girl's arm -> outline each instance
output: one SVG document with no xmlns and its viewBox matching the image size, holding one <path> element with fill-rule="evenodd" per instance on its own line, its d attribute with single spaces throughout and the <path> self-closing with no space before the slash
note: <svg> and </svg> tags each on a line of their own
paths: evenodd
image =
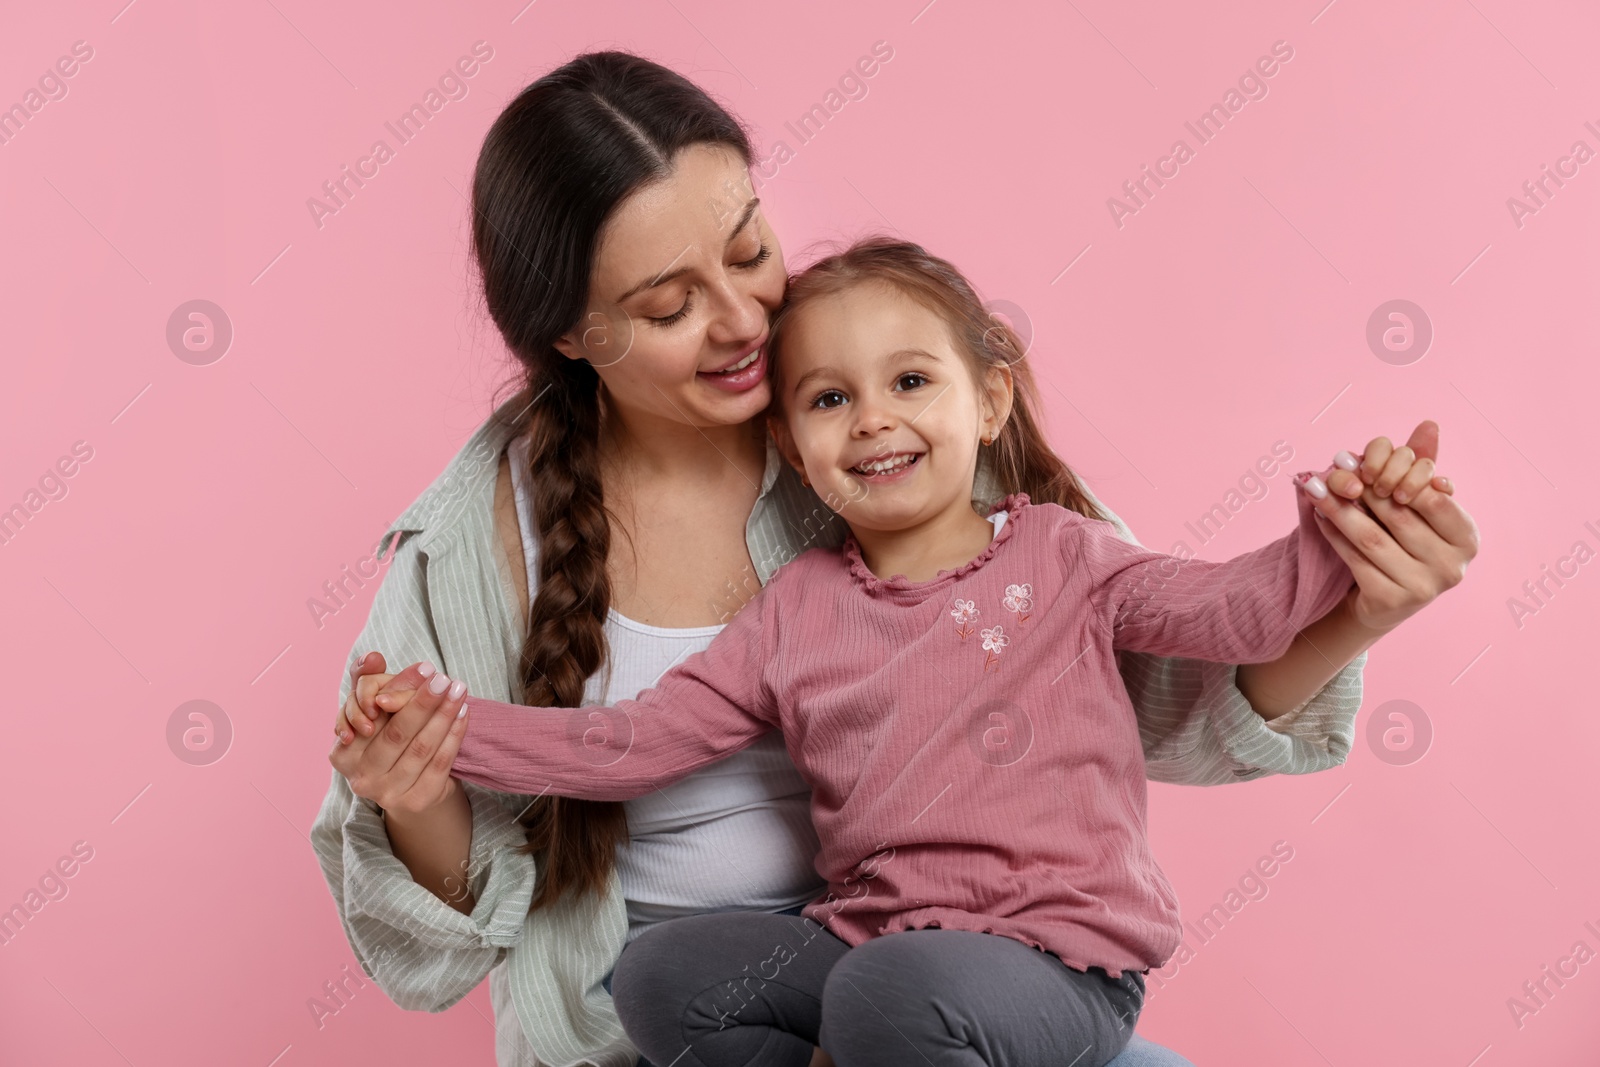
<svg viewBox="0 0 1600 1067">
<path fill-rule="evenodd" d="M 1067 528 L 1070 550 L 1094 578 L 1093 604 L 1108 620 L 1116 648 L 1229 663 L 1261 662 L 1283 656 L 1301 629 L 1330 612 L 1349 592 L 1354 578 L 1340 555 L 1320 533 L 1310 497 L 1296 493 L 1300 524 L 1296 530 L 1264 547 L 1225 562 L 1181 558 L 1128 545 L 1102 523 L 1078 522 Z"/>
<path fill-rule="evenodd" d="M 1117 655 L 1117 665 L 1135 712 L 1150 780 L 1185 785 L 1213 785 L 1240 782 L 1271 775 L 1310 773 L 1342 765 L 1350 749 L 1362 696 L 1365 653 L 1360 653 L 1301 706 L 1267 724 L 1235 682 L 1239 665 L 1126 651 Z M 1129 526 L 1084 483 L 1084 492 L 1108 518 L 1122 541 L 1143 548 Z M 997 492 L 991 479 L 986 484 L 990 503 Z M 980 460 L 980 479 L 987 477 Z"/>
<path fill-rule="evenodd" d="M 1460 581 L 1479 547 L 1475 523 L 1454 501 L 1450 480 L 1434 476 L 1440 428 L 1430 420 L 1422 421 L 1405 446 L 1395 450 L 1386 436 L 1372 439 L 1360 459 L 1341 451 L 1328 474 L 1326 497 L 1318 504 L 1321 530 L 1350 567 L 1358 585 L 1333 612 L 1305 629 L 1284 656 L 1270 663 L 1245 665 L 1238 670 L 1238 686 L 1265 719 L 1272 720 L 1305 700 L 1352 659 Z M 1366 509 L 1327 506 L 1339 500 L 1360 498 Z"/>
<path fill-rule="evenodd" d="M 568 708 L 534 707 L 466 697 L 467 730 L 450 772 L 456 778 L 499 791 L 538 795 L 546 793 L 591 800 L 619 801 L 641 796 L 747 747 L 778 725 L 776 699 L 764 672 L 776 645 L 772 638 L 773 597 L 765 589 L 742 608 L 703 652 L 694 653 L 634 699 L 619 700 L 615 705 Z"/>
</svg>

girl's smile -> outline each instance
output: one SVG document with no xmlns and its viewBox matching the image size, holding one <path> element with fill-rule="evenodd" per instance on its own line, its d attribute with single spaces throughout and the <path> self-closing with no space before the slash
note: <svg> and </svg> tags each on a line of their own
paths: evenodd
<svg viewBox="0 0 1600 1067">
<path fill-rule="evenodd" d="M 898 451 L 886 454 L 876 454 L 871 458 L 850 467 L 850 471 L 860 476 L 873 486 L 897 484 L 909 478 L 924 453 L 919 451 L 915 452 Z"/>
</svg>

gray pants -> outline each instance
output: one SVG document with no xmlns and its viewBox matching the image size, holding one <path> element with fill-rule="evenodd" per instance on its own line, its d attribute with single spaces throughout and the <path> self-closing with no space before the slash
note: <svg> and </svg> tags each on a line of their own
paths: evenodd
<svg viewBox="0 0 1600 1067">
<path fill-rule="evenodd" d="M 853 949 L 814 921 L 799 916 L 761 912 L 726 912 L 671 919 L 643 933 L 623 950 L 612 977 L 614 1004 L 629 1038 L 650 1063 L 694 1067 L 807 1067 L 815 1045 L 825 1048 L 839 1067 L 956 1067 L 1104 1067 L 1127 1045 L 1144 1000 L 1144 975 L 1129 971 L 1113 981 L 1099 968 L 1076 972 L 1053 955 L 999 935 L 940 929 L 911 930 L 878 937 Z"/>
</svg>

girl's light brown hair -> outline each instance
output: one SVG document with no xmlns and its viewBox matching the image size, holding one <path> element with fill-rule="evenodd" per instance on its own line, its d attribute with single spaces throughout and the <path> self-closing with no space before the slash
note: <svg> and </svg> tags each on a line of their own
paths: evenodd
<svg viewBox="0 0 1600 1067">
<path fill-rule="evenodd" d="M 1042 430 L 1037 387 L 1022 344 L 1012 327 L 989 312 L 968 280 L 950 263 L 914 243 L 877 236 L 860 240 L 843 251 L 823 258 L 790 279 L 785 301 L 773 321 L 767 347 L 776 413 L 782 401 L 782 350 L 794 313 L 808 303 L 871 281 L 888 285 L 940 317 L 945 322 L 957 350 L 965 356 L 980 390 L 990 367 L 1008 366 L 1013 382 L 1013 410 L 989 449 L 989 463 L 1002 495 L 1025 492 L 1033 503 L 1051 502 L 1093 519 L 1110 520 L 1096 505 L 1072 470 L 1052 450 Z"/>
</svg>

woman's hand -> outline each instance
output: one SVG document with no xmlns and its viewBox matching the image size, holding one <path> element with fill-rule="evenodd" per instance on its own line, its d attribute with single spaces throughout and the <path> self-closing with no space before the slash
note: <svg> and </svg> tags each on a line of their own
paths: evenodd
<svg viewBox="0 0 1600 1067">
<path fill-rule="evenodd" d="M 391 715 L 374 715 L 373 733 L 345 741 L 342 734 L 329 756 L 330 762 L 347 780 L 353 793 L 370 800 L 385 810 L 419 815 L 449 800 L 459 787 L 449 774 L 465 730 L 465 683 L 452 681 L 426 663 L 416 664 L 395 676 L 382 675 L 383 661 L 372 664 L 370 656 L 357 665 L 358 684 L 367 689 L 391 682 L 410 691 L 408 700 Z"/>
<path fill-rule="evenodd" d="M 1319 527 L 1350 568 L 1358 584 L 1344 603 L 1355 623 L 1380 634 L 1394 628 L 1462 580 L 1479 547 L 1479 532 L 1470 515 L 1454 501 L 1450 480 L 1433 475 L 1438 449 L 1438 426 L 1429 419 L 1419 424 L 1404 447 L 1394 448 L 1387 437 L 1373 438 L 1359 458 L 1341 452 L 1327 475 L 1324 497 L 1314 500 Z M 1346 506 L 1359 499 L 1361 506 Z"/>
</svg>

